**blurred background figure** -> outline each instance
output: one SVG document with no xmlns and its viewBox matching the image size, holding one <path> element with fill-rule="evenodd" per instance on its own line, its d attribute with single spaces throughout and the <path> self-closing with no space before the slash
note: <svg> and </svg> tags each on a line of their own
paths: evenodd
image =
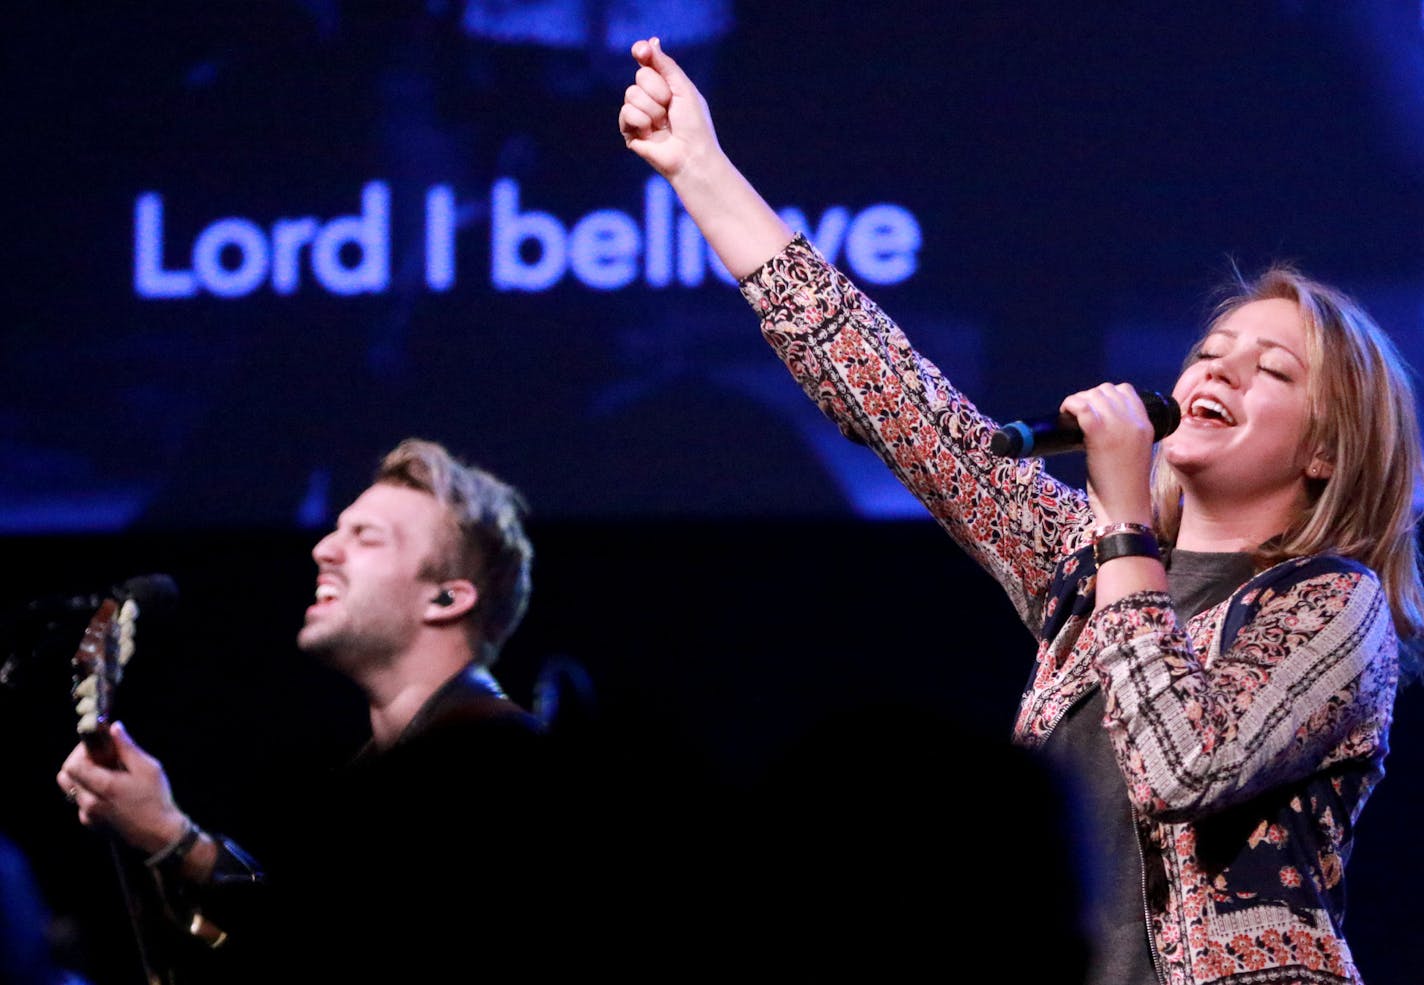
<svg viewBox="0 0 1424 985">
<path fill-rule="evenodd" d="M 6 836 L 0 834 L 0 985 L 86 985 L 84 979 L 66 967 L 66 952 L 73 944 L 64 925 L 56 920 L 42 897 L 27 860 L 19 848 Z"/>
</svg>

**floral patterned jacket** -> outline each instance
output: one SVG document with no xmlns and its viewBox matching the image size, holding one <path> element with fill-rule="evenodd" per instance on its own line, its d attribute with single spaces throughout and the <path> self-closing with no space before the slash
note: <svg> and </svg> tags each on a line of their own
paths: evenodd
<svg viewBox="0 0 1424 985">
<path fill-rule="evenodd" d="M 1041 460 L 1000 458 L 987 451 L 995 426 L 913 349 L 896 325 L 799 235 L 786 249 L 742 282 L 742 292 L 761 318 L 763 334 L 803 388 L 848 437 L 872 447 L 957 542 L 999 582 L 1041 644 L 1014 728 L 1015 742 L 1039 747 L 1070 708 L 1097 686 L 1107 695 L 1104 719 L 1137 821 L 1144 862 L 1144 905 L 1158 975 L 1167 983 L 1341 983 L 1361 980 L 1343 936 L 1343 871 L 1359 811 L 1382 772 L 1398 674 L 1397 643 L 1386 598 L 1376 575 L 1358 563 L 1332 556 L 1293 559 L 1259 574 L 1226 600 L 1179 626 L 1167 595 L 1142 591 L 1095 612 L 1090 537 L 1093 516 L 1085 494 L 1048 476 Z"/>
</svg>

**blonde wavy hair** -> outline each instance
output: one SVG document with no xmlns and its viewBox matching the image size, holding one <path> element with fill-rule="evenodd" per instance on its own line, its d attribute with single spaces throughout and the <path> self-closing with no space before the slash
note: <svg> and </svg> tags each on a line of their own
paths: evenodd
<svg viewBox="0 0 1424 985">
<path fill-rule="evenodd" d="M 1253 301 L 1279 299 L 1295 303 L 1303 319 L 1309 368 L 1307 440 L 1334 466 L 1329 479 L 1307 479 L 1308 502 L 1282 534 L 1257 550 L 1255 561 L 1260 570 L 1283 559 L 1328 552 L 1348 557 L 1367 565 L 1379 576 L 1390 603 L 1393 621 L 1412 670 L 1418 670 L 1418 653 L 1424 641 L 1424 591 L 1419 568 L 1416 497 L 1424 488 L 1420 433 L 1410 372 L 1390 339 L 1359 304 L 1345 294 L 1307 278 L 1290 265 L 1274 265 L 1252 281 L 1239 280 L 1216 307 L 1209 326 L 1187 356 L 1190 364 L 1205 340 L 1228 315 Z M 1166 542 L 1174 542 L 1180 525 L 1182 488 L 1177 476 L 1158 456 L 1153 471 L 1153 499 L 1159 534 Z"/>
</svg>

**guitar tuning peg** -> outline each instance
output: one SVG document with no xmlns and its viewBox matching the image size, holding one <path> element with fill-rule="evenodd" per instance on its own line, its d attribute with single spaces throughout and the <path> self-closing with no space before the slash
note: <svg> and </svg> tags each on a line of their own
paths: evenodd
<svg viewBox="0 0 1424 985">
<path fill-rule="evenodd" d="M 81 717 L 76 727 L 76 731 L 80 734 L 86 734 L 96 732 L 98 727 L 98 722 L 96 714 L 90 713 Z"/>
<path fill-rule="evenodd" d="M 72 694 L 76 697 L 92 697 L 96 695 L 97 691 L 97 683 L 94 675 L 91 674 L 77 683 L 72 690 Z"/>
<path fill-rule="evenodd" d="M 94 715 L 97 709 L 97 699 L 92 695 L 86 695 L 77 702 L 75 708 L 76 713 L 82 718 Z"/>
<path fill-rule="evenodd" d="M 135 651 L 135 644 L 132 635 L 120 637 L 118 651 L 118 662 L 120 667 L 125 666 L 132 656 Z"/>
</svg>

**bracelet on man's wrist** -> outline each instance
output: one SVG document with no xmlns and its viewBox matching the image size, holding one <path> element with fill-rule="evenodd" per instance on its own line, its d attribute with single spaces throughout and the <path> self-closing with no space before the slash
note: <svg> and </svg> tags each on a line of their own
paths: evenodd
<svg viewBox="0 0 1424 985">
<path fill-rule="evenodd" d="M 144 863 L 150 869 L 161 867 L 166 868 L 174 868 L 180 866 L 199 839 L 203 831 L 185 814 L 183 831 L 178 837 L 149 856 Z"/>
</svg>

